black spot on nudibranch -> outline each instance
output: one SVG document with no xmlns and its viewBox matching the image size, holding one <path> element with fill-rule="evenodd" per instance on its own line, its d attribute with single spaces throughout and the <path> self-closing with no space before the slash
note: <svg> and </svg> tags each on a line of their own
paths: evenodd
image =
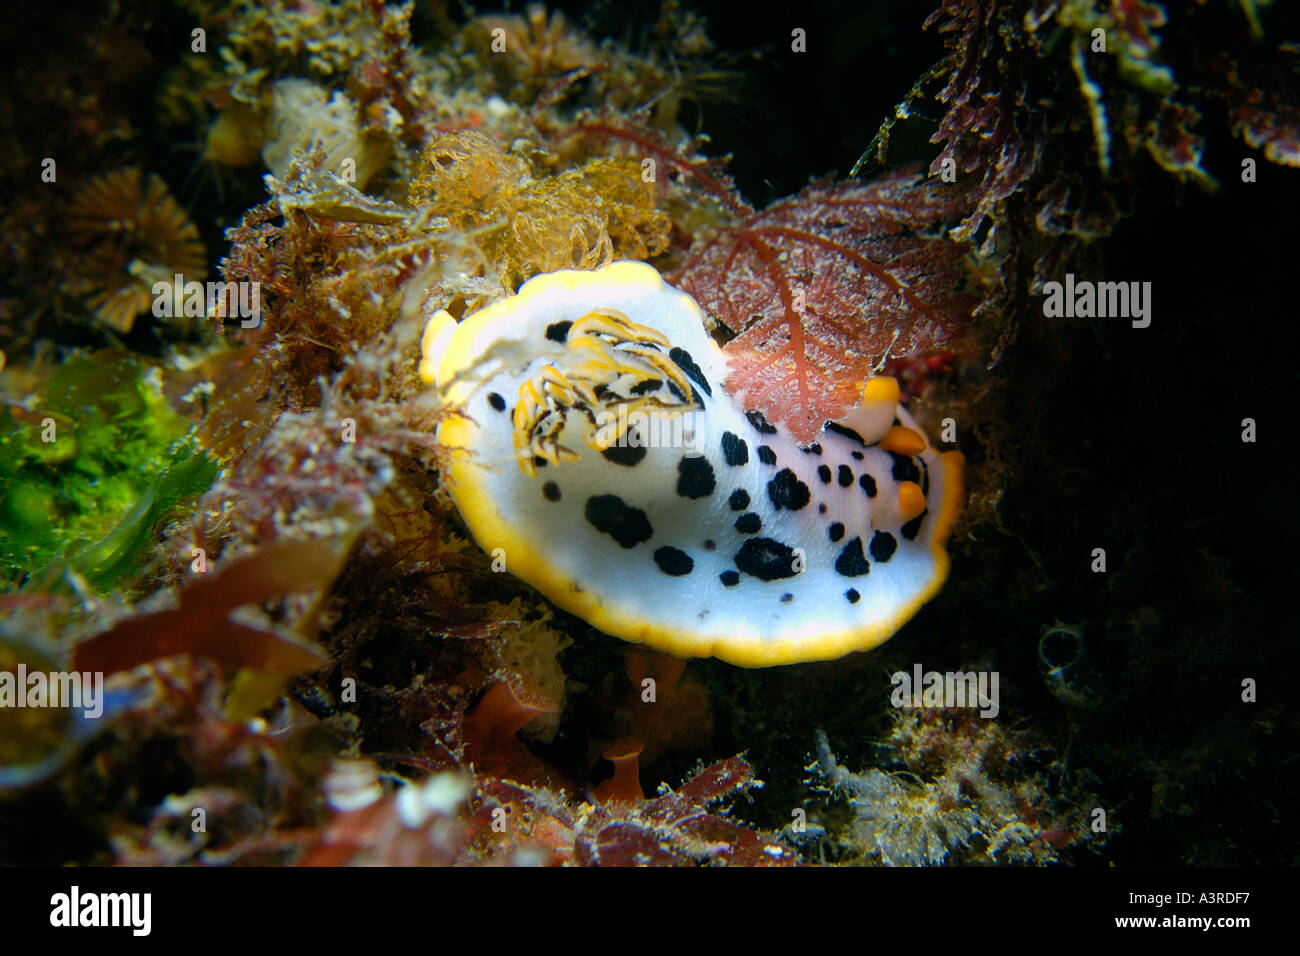
<svg viewBox="0 0 1300 956">
<path fill-rule="evenodd" d="M 561 500 L 561 492 L 558 484 L 554 481 L 548 481 L 543 486 L 543 493 L 548 501 L 557 502 Z"/>
<path fill-rule="evenodd" d="M 819 514 L 823 515 L 827 513 L 827 505 L 824 503 L 819 503 L 818 508 Z"/>
<path fill-rule="evenodd" d="M 723 435 L 721 441 L 721 447 L 724 459 L 729 466 L 737 467 L 745 465 L 749 459 L 747 442 L 727 430 Z"/>
<path fill-rule="evenodd" d="M 825 484 L 829 484 L 832 479 L 832 472 L 828 465 L 823 464 L 818 467 L 817 471 L 819 479 Z"/>
<path fill-rule="evenodd" d="M 654 553 L 653 559 L 663 573 L 676 577 L 688 575 L 694 570 L 694 560 L 688 555 L 679 549 L 669 546 L 658 548 Z"/>
<path fill-rule="evenodd" d="M 572 325 L 572 321 L 559 321 L 551 324 L 547 326 L 545 335 L 547 339 L 558 343 L 562 343 L 566 342 L 568 333 Z"/>
<path fill-rule="evenodd" d="M 882 531 L 875 531 L 869 546 L 869 551 L 872 559 L 882 563 L 890 560 L 897 548 L 897 541 L 892 534 Z"/>
<path fill-rule="evenodd" d="M 760 412 L 756 410 L 745 412 L 747 418 L 756 430 L 761 434 L 777 434 L 777 429 L 767 421 L 764 415 Z"/>
<path fill-rule="evenodd" d="M 534 463 L 535 467 L 540 468 L 545 467 L 548 463 L 546 459 L 539 456 L 534 456 Z"/>
<path fill-rule="evenodd" d="M 794 597 L 793 593 L 788 592 L 783 594 L 780 599 L 781 603 L 789 603 L 793 601 Z"/>
<path fill-rule="evenodd" d="M 628 505 L 617 495 L 599 495 L 588 498 L 583 513 L 587 521 L 598 530 L 613 537 L 623 548 L 630 549 L 650 539 L 653 530 L 644 511 Z"/>
<path fill-rule="evenodd" d="M 854 459 L 858 461 L 862 461 L 865 459 L 865 455 L 861 452 L 857 451 L 852 451 L 851 455 Z"/>
<path fill-rule="evenodd" d="M 875 498 L 877 492 L 877 486 L 874 477 L 869 474 L 865 473 L 859 477 L 859 485 L 869 497 Z"/>
<path fill-rule="evenodd" d="M 822 455 L 823 451 L 820 443 L 814 442 L 807 447 L 800 450 L 807 454 Z"/>
<path fill-rule="evenodd" d="M 488 401 L 491 407 L 498 412 L 503 412 L 506 408 L 506 403 L 503 397 L 498 393 L 494 392 L 490 392 L 488 396 Z"/>
<path fill-rule="evenodd" d="M 717 546 L 715 541 L 711 539 L 706 539 L 703 543 L 704 550 L 710 552 L 715 551 Z"/>
<path fill-rule="evenodd" d="M 834 522 L 828 529 L 829 538 L 833 542 L 837 542 L 842 539 L 845 533 L 845 526 L 840 522 Z"/>
<path fill-rule="evenodd" d="M 756 534 L 761 530 L 762 526 L 761 518 L 755 512 L 747 512 L 739 517 L 734 524 L 735 529 L 742 534 Z"/>
<path fill-rule="evenodd" d="M 850 588 L 845 592 L 845 596 L 850 603 L 855 604 L 860 600 L 861 595 L 856 589 Z"/>
<path fill-rule="evenodd" d="M 678 347 L 673 347 L 669 353 L 669 358 L 693 381 L 711 398 L 713 394 L 710 385 L 701 370 L 687 351 Z"/>
<path fill-rule="evenodd" d="M 749 538 L 741 547 L 733 559 L 740 571 L 764 581 L 793 577 L 798 573 L 794 568 L 794 551 L 788 546 L 769 537 Z"/>
<path fill-rule="evenodd" d="M 794 511 L 800 510 L 810 502 L 810 492 L 808 486 L 797 478 L 793 471 L 787 468 L 779 472 L 767 485 L 767 493 L 774 507 L 778 510 L 785 508 Z"/>
<path fill-rule="evenodd" d="M 838 484 L 842 487 L 849 487 L 853 483 L 854 477 L 852 469 L 847 465 L 840 464 L 838 468 L 838 477 L 837 475 Z"/>
<path fill-rule="evenodd" d="M 634 467 L 644 459 L 648 450 L 643 446 L 620 446 L 616 445 L 605 449 L 601 453 L 604 458 L 612 463 L 628 467 Z"/>
<path fill-rule="evenodd" d="M 767 465 L 775 465 L 777 460 L 775 452 L 768 446 L 764 445 L 760 445 L 757 450 L 757 455 L 760 461 Z"/>
<path fill-rule="evenodd" d="M 827 422 L 824 427 L 826 431 L 833 432 L 856 442 L 864 447 L 868 446 L 859 433 L 852 429 L 834 422 Z"/>
<path fill-rule="evenodd" d="M 679 476 L 676 488 L 677 494 L 683 497 L 694 499 L 706 497 L 712 494 L 716 486 L 714 471 L 707 458 L 684 456 L 679 462 L 678 468 Z"/>
<path fill-rule="evenodd" d="M 902 525 L 900 530 L 903 536 L 909 540 L 915 540 L 920 531 L 922 522 L 928 511 L 927 511 Z"/>
<path fill-rule="evenodd" d="M 863 553 L 861 538 L 856 537 L 844 547 L 835 562 L 835 569 L 840 575 L 848 577 L 855 577 L 869 574 L 870 566 Z"/>
<path fill-rule="evenodd" d="M 737 571 L 728 570 L 719 574 L 719 579 L 724 586 L 731 587 L 738 585 L 740 579 Z"/>
<path fill-rule="evenodd" d="M 737 489 L 729 496 L 729 506 L 732 511 L 743 511 L 750 506 L 750 497 L 748 493 L 745 489 Z"/>
<path fill-rule="evenodd" d="M 896 481 L 912 481 L 919 484 L 921 480 L 921 473 L 913 459 L 895 452 L 888 452 L 893 461 L 892 476 Z"/>
</svg>

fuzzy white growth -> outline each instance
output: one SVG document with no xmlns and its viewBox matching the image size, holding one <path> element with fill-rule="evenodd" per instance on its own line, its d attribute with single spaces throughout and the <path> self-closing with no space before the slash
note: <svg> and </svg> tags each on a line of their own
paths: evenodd
<svg viewBox="0 0 1300 956">
<path fill-rule="evenodd" d="M 361 190 L 387 161 L 386 148 L 383 144 L 367 140 L 360 132 L 356 105 L 341 92 L 332 93 L 307 79 L 287 78 L 271 84 L 272 106 L 267 139 L 262 150 L 262 160 L 277 179 L 284 179 L 296 152 L 308 152 L 318 140 L 325 153 L 324 168 L 340 176 L 346 159 L 355 162 L 355 186 Z"/>
<path fill-rule="evenodd" d="M 411 829 L 418 829 L 435 817 L 449 817 L 454 815 L 472 792 L 472 785 L 462 774 L 452 771 L 433 774 L 420 783 L 408 785 L 398 792 L 395 801 L 395 808 L 404 825 Z"/>
</svg>

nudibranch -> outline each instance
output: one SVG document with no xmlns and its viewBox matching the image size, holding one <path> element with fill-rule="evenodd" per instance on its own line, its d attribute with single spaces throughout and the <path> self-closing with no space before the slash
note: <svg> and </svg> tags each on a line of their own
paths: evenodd
<svg viewBox="0 0 1300 956">
<path fill-rule="evenodd" d="M 899 401 L 898 384 L 886 376 L 866 381 L 859 404 L 806 448 L 728 395 L 725 355 L 707 333 L 699 306 L 643 262 L 619 261 L 595 271 L 560 271 L 531 278 L 517 292 L 457 322 L 444 310 L 430 320 L 423 335 L 420 374 L 455 413 L 439 424 L 438 442 L 452 451 L 444 483 L 478 544 L 556 604 L 610 634 L 682 657 L 709 656 L 752 667 L 829 659 L 876 646 L 893 634 L 943 585 L 950 564 L 944 546 L 961 501 L 962 457 L 935 449 Z"/>
</svg>

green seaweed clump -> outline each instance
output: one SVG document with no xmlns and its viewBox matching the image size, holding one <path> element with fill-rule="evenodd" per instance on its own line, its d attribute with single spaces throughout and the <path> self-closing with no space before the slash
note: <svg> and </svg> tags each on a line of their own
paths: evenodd
<svg viewBox="0 0 1300 956">
<path fill-rule="evenodd" d="M 217 465 L 189 439 L 190 424 L 166 404 L 156 370 L 137 358 L 120 353 L 71 356 L 51 373 L 40 395 L 23 403 L 8 401 L 0 408 L 0 517 L 0 584 L 9 588 L 20 585 L 48 591 L 72 571 L 98 592 L 125 584 L 142 569 L 155 526 L 179 502 L 203 492 L 216 477 Z"/>
</svg>

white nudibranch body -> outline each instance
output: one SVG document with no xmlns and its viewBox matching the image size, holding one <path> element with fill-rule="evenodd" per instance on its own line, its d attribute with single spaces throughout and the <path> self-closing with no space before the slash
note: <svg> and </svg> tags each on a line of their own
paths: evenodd
<svg viewBox="0 0 1300 956">
<path fill-rule="evenodd" d="M 684 657 L 713 656 L 746 667 L 829 659 L 878 645 L 894 633 L 943 585 L 949 565 L 944 545 L 961 499 L 962 456 L 935 450 L 900 403 L 897 382 L 882 376 L 865 383 L 860 404 L 805 449 L 727 394 L 725 356 L 707 333 L 698 304 L 670 286 L 648 264 L 623 261 L 596 271 L 561 271 L 532 278 L 518 292 L 456 323 L 443 311 L 425 329 L 420 371 L 446 405 L 461 412 L 439 426 L 438 440 L 453 451 L 445 485 L 481 548 L 503 549 L 507 568 L 565 609 L 612 635 Z"/>
</svg>

